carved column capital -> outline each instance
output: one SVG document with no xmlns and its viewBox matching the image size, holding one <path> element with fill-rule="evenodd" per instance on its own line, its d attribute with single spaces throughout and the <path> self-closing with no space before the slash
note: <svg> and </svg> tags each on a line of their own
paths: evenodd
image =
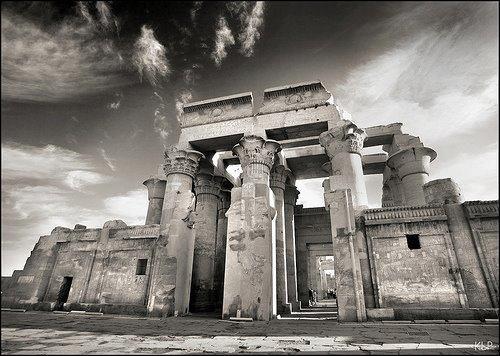
<svg viewBox="0 0 500 356">
<path fill-rule="evenodd" d="M 361 156 L 361 152 L 366 135 L 365 131 L 350 121 L 348 120 L 341 120 L 337 125 L 337 126 L 327 131 L 320 134 L 319 139 L 320 144 L 324 147 L 326 152 L 331 159 L 339 153 L 344 152 L 354 153 Z"/>
<path fill-rule="evenodd" d="M 296 204 L 298 197 L 300 193 L 298 189 L 293 185 L 285 185 L 284 202 L 286 204 L 292 205 L 293 206 Z"/>
<path fill-rule="evenodd" d="M 143 182 L 143 184 L 147 187 L 148 191 L 148 199 L 150 200 L 154 198 L 159 198 L 163 199 L 164 197 L 166 184 L 166 180 L 153 176 L 152 176 Z"/>
<path fill-rule="evenodd" d="M 274 155 L 281 150 L 281 146 L 277 141 L 271 140 L 267 140 L 255 135 L 248 135 L 241 138 L 238 144 L 233 147 L 232 152 L 239 157 L 243 173 L 243 178 L 248 177 L 258 178 L 264 175 L 268 176 L 271 168 L 274 162 Z"/>
<path fill-rule="evenodd" d="M 274 165 L 271 170 L 270 175 L 270 187 L 285 190 L 285 184 L 288 174 L 289 169 L 286 168 L 282 165 Z"/>
<path fill-rule="evenodd" d="M 437 156 L 435 151 L 426 147 L 411 147 L 400 150 L 388 157 L 387 164 L 388 166 L 395 169 L 399 178 L 402 179 L 408 175 L 419 173 L 429 174 L 430 167 L 429 165 Z"/>
<path fill-rule="evenodd" d="M 172 146 L 165 150 L 164 155 L 165 161 L 164 170 L 166 176 L 176 173 L 185 174 L 189 176 L 194 179 L 198 170 L 200 159 L 205 157 L 202 153 L 194 150 L 187 150 L 179 149 L 174 146 Z"/>
</svg>

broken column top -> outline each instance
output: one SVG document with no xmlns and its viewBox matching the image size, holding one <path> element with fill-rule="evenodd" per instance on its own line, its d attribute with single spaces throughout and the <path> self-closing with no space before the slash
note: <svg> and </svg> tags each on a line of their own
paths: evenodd
<svg viewBox="0 0 500 356">
<path fill-rule="evenodd" d="M 180 123 L 181 127 L 187 127 L 201 125 L 215 122 L 219 122 L 244 117 L 248 117 L 253 115 L 253 97 L 251 92 L 237 94 L 204 100 L 186 104 L 183 107 L 183 112 L 180 119 Z"/>
<path fill-rule="evenodd" d="M 278 87 L 270 88 L 264 90 L 264 99 L 263 104 L 259 111 L 259 114 L 266 114 L 276 112 L 295 110 L 334 104 L 332 94 L 326 90 L 321 81 L 317 80 L 318 81 L 296 83 Z"/>
</svg>

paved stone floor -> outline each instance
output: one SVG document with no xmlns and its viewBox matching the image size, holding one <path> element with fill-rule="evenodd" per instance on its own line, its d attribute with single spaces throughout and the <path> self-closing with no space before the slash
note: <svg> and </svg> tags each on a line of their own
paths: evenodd
<svg viewBox="0 0 500 356">
<path fill-rule="evenodd" d="M 148 354 L 221 353 L 289 353 L 392 354 L 498 354 L 499 325 L 473 324 L 445 324 L 339 323 L 329 320 L 275 320 L 268 322 L 237 323 L 200 316 L 161 319 L 104 315 L 100 316 L 55 314 L 43 312 L 28 312 L 24 313 L 2 312 L 1 325 L 1 344 L 2 354 L 76 354 L 80 353 L 101 354 L 141 353 Z"/>
</svg>

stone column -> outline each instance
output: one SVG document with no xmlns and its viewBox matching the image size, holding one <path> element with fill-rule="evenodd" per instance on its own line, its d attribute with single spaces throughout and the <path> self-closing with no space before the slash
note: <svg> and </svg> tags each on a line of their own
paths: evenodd
<svg viewBox="0 0 500 356">
<path fill-rule="evenodd" d="M 270 170 L 274 162 L 275 155 L 280 149 L 280 144 L 273 140 L 267 140 L 255 135 L 243 136 L 238 145 L 233 147 L 233 153 L 239 157 L 242 168 L 242 186 L 233 188 L 231 192 L 231 205 L 226 214 L 228 221 L 228 238 L 227 242 L 224 284 L 223 318 L 240 316 L 249 317 L 255 320 L 270 320 L 273 315 L 275 296 L 273 285 L 273 219 L 275 214 L 274 203 L 274 197 L 269 186 Z"/>
<path fill-rule="evenodd" d="M 423 189 L 425 197 L 426 204 L 434 205 L 453 204 L 461 204 L 463 201 L 460 190 L 459 186 L 450 178 L 443 179 L 434 180 L 424 184 Z"/>
<path fill-rule="evenodd" d="M 297 280 L 296 255 L 295 229 L 294 216 L 295 205 L 299 194 L 299 192 L 295 186 L 291 185 L 285 185 L 284 200 L 285 230 L 286 261 L 287 287 L 288 302 L 292 305 L 292 311 L 300 311 L 300 305 L 298 301 Z"/>
<path fill-rule="evenodd" d="M 397 175 L 394 169 L 386 165 L 384 169 L 383 176 L 383 188 L 382 203 L 382 207 L 404 206 L 404 199 L 402 195 L 401 185 L 401 181 Z"/>
<path fill-rule="evenodd" d="M 231 191 L 223 189 L 221 192 L 221 198 L 219 201 L 218 213 L 216 246 L 215 257 L 214 289 L 215 291 L 215 310 L 221 310 L 223 301 L 224 276 L 226 252 L 227 230 L 227 220 L 226 213 L 229 208 L 231 197 Z"/>
<path fill-rule="evenodd" d="M 387 163 L 390 167 L 395 169 L 398 176 L 401 180 L 401 186 L 406 205 L 414 206 L 417 205 L 426 205 L 423 186 L 428 180 L 430 162 L 435 159 L 437 155 L 435 151 L 426 147 L 410 147 L 401 150 L 391 155 L 388 159 Z"/>
<path fill-rule="evenodd" d="M 320 144 L 324 147 L 326 152 L 330 159 L 331 163 L 332 174 L 329 179 L 329 183 L 331 191 L 342 189 L 350 189 L 353 201 L 354 209 L 360 210 L 368 207 L 367 196 L 363 173 L 361 157 L 361 151 L 363 147 L 363 143 L 366 137 L 366 133 L 349 120 L 341 120 L 337 125 L 328 131 L 322 133 L 319 137 Z"/>
<path fill-rule="evenodd" d="M 195 208 L 196 199 L 192 191 L 194 178 L 198 169 L 199 161 L 204 155 L 196 151 L 171 147 L 165 151 L 165 164 L 166 184 L 159 236 L 155 244 L 154 255 L 151 267 L 152 273 L 148 297 L 148 311 L 151 316 L 168 316 L 186 314 L 189 309 L 189 305 L 192 269 L 194 248 L 194 236 L 192 214 Z"/>
<path fill-rule="evenodd" d="M 366 312 L 363 283 L 361 271 L 361 266 L 359 254 L 359 239 L 364 238 L 363 232 L 356 228 L 356 212 L 354 208 L 350 189 L 340 189 L 332 191 L 329 185 L 330 180 L 326 178 L 323 183 L 325 203 L 325 207 L 330 213 L 335 276 L 335 282 L 337 289 L 338 320 L 342 322 L 347 321 L 356 321 L 360 322 L 366 320 Z"/>
<path fill-rule="evenodd" d="M 274 193 L 275 199 L 276 218 L 275 220 L 276 242 L 276 282 L 277 314 L 291 314 L 291 305 L 287 303 L 288 299 L 287 294 L 286 257 L 285 224 L 284 209 L 284 199 L 285 183 L 287 176 L 287 169 L 282 165 L 274 165 L 270 174 L 270 187 Z"/>
<path fill-rule="evenodd" d="M 197 175 L 195 179 L 196 206 L 195 223 L 194 227 L 195 235 L 195 243 L 190 304 L 193 311 L 213 311 L 215 306 L 214 303 L 214 274 L 217 231 L 217 222 L 218 204 L 220 197 L 221 183 L 224 178 L 214 174 L 213 168 L 203 167 Z"/>
<path fill-rule="evenodd" d="M 149 201 L 147 215 L 145 225 L 156 224 L 160 224 L 163 204 L 166 184 L 166 180 L 157 177 L 152 176 L 142 183 L 147 187 L 148 191 L 148 199 Z"/>
</svg>

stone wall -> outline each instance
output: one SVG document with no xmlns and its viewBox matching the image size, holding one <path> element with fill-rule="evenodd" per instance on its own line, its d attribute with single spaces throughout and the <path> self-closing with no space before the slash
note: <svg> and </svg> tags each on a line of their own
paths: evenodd
<svg viewBox="0 0 500 356">
<path fill-rule="evenodd" d="M 374 276 L 378 289 L 377 295 L 379 307 L 460 307 L 459 295 L 450 271 L 453 267 L 448 255 L 449 246 L 446 241 L 448 232 L 446 223 L 447 219 L 444 209 L 440 207 L 425 207 L 418 207 L 374 209 L 365 212 L 366 235 L 368 242 L 371 246 L 371 259 L 373 263 Z M 408 235 L 418 236 L 420 243 L 420 248 L 410 249 L 407 240 Z"/>
<path fill-rule="evenodd" d="M 72 304 L 90 304 L 132 306 L 146 306 L 151 264 L 156 239 L 159 233 L 159 225 L 133 226 L 128 227 L 122 222 L 107 225 L 102 229 L 80 229 L 55 228 L 50 235 L 40 237 L 22 271 L 13 276 L 9 289 L 4 292 L 1 305 L 9 306 L 20 305 L 30 308 L 36 308 L 56 302 L 64 277 L 73 277 L 67 303 Z M 137 276 L 138 259 L 147 259 L 145 274 Z M 127 312 L 126 307 L 119 310 Z"/>
</svg>

